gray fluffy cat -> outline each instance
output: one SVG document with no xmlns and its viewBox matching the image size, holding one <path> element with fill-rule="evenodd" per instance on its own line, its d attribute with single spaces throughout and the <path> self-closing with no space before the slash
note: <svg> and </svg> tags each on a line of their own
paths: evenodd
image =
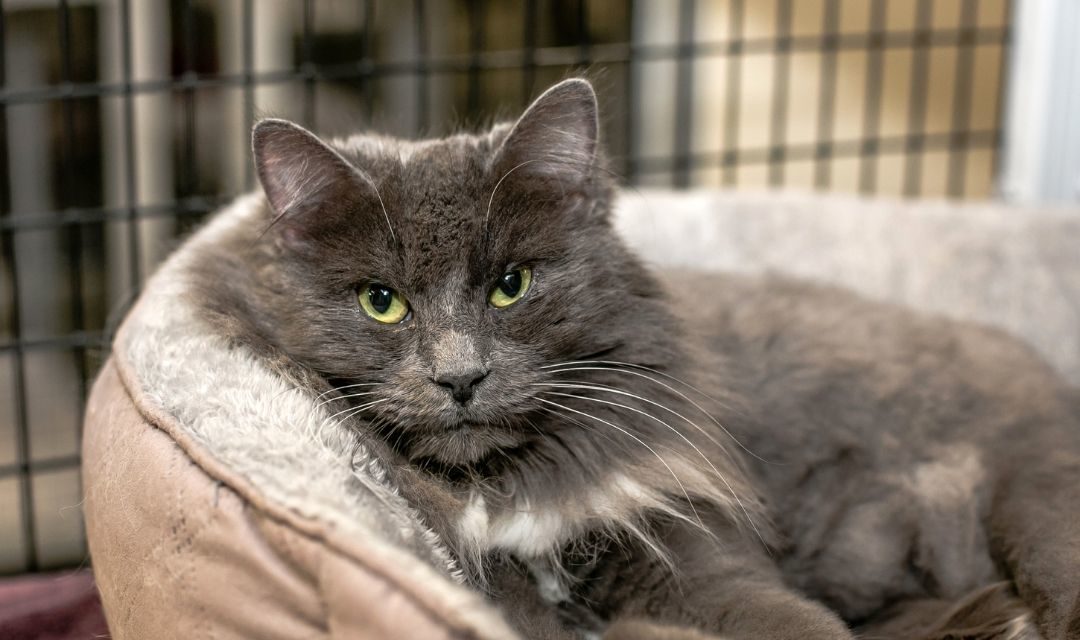
<svg viewBox="0 0 1080 640">
<path fill-rule="evenodd" d="M 598 147 L 597 104 L 589 83 L 570 79 L 548 90 L 514 123 L 479 134 L 415 142 L 365 135 L 328 143 L 284 120 L 264 120 L 254 130 L 254 153 L 267 204 L 259 226 L 225 238 L 207 254 L 199 283 L 207 317 L 314 393 L 336 393 L 337 407 L 391 464 L 405 495 L 452 550 L 476 588 L 485 590 L 526 637 L 571 638 L 593 633 L 608 638 L 1080 638 L 1080 398 L 1025 346 L 997 332 L 866 301 L 845 292 L 777 279 L 649 273 L 617 238 L 609 222 L 614 185 Z"/>
</svg>

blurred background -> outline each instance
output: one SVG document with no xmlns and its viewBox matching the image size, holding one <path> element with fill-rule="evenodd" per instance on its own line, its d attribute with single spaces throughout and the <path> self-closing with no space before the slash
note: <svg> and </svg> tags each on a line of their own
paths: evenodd
<svg viewBox="0 0 1080 640">
<path fill-rule="evenodd" d="M 6 0 L 0 4 L 0 538 L 0 574 L 39 570 L 85 563 L 78 471 L 81 409 L 89 383 L 107 352 L 108 334 L 157 263 L 210 211 L 254 185 L 247 132 L 260 115 L 286 116 L 328 136 L 370 129 L 405 136 L 434 136 L 512 116 L 544 87 L 568 75 L 585 72 L 596 82 L 602 102 L 605 144 L 624 183 L 648 187 L 823 190 L 897 198 L 1073 202 L 1080 186 L 1080 126 L 1067 117 L 1080 103 L 1080 4 L 1069 0 L 561 0 L 384 0 Z"/>
</svg>

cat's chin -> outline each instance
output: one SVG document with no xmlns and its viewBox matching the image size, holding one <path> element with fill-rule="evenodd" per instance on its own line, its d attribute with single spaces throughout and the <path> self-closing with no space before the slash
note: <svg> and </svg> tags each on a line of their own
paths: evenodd
<svg viewBox="0 0 1080 640">
<path fill-rule="evenodd" d="M 463 425 L 435 432 L 420 434 L 413 437 L 409 443 L 408 457 L 412 460 L 431 459 L 450 465 L 465 465 L 480 461 L 494 451 L 519 446 L 522 442 L 522 437 L 506 428 L 463 424 Z"/>
</svg>

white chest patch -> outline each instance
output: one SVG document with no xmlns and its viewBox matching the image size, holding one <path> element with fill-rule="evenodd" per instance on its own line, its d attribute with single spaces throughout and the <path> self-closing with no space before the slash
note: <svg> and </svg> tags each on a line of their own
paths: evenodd
<svg viewBox="0 0 1080 640">
<path fill-rule="evenodd" d="M 493 513 L 480 493 L 473 493 L 458 520 L 457 531 L 460 539 L 470 545 L 474 551 L 481 553 L 497 550 L 510 552 L 522 559 L 539 558 L 565 545 L 575 535 L 592 527 L 628 522 L 638 512 L 647 508 L 663 508 L 664 503 L 659 494 L 646 488 L 622 473 L 612 476 L 600 486 L 594 487 L 578 498 L 558 505 L 535 505 L 526 499 L 519 499 L 513 509 L 501 509 Z"/>
<path fill-rule="evenodd" d="M 492 517 L 482 495 L 474 492 L 458 521 L 458 535 L 482 553 L 494 550 L 509 551 L 523 558 L 538 557 L 561 545 L 567 532 L 565 520 L 557 510 L 549 508 L 532 509 L 525 505 L 514 511 L 503 511 Z"/>
<path fill-rule="evenodd" d="M 473 494 L 468 503 L 458 522 L 458 535 L 464 540 L 478 547 L 483 546 L 481 542 L 488 537 L 489 519 L 485 502 L 483 496 L 479 494 Z"/>
<path fill-rule="evenodd" d="M 536 557 L 562 545 L 568 532 L 564 518 L 559 512 L 551 509 L 538 509 L 510 513 L 498 518 L 489 529 L 489 544 L 494 548 L 512 551 L 522 557 Z"/>
</svg>

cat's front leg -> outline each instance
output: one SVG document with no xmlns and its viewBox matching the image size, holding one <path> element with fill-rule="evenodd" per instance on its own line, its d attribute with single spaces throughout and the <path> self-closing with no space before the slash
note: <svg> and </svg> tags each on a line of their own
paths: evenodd
<svg viewBox="0 0 1080 640">
<path fill-rule="evenodd" d="M 760 546 L 748 540 L 738 531 L 720 532 L 718 540 L 684 525 L 674 525 L 664 532 L 664 546 L 671 551 L 674 569 L 644 549 L 630 550 L 623 548 L 608 554 L 581 584 L 585 601 L 598 602 L 610 624 L 604 640 L 697 640 L 701 638 L 722 638 L 730 640 L 841 640 L 855 638 L 837 615 L 786 586 L 774 564 Z"/>
<path fill-rule="evenodd" d="M 1063 447 L 1055 451 L 1047 446 L 1029 458 L 1017 456 L 1013 470 L 1004 476 L 994 500 L 991 517 L 991 537 L 994 555 L 1004 564 L 1020 596 L 1033 611 L 1040 631 L 1047 640 L 1069 640 L 1080 638 L 1080 486 L 1075 479 L 1080 478 L 1080 455 Z"/>
<path fill-rule="evenodd" d="M 764 584 L 755 580 L 754 583 L 735 581 L 723 586 L 716 584 L 690 584 L 686 587 L 694 591 L 667 594 L 665 603 L 654 601 L 641 608 L 650 613 L 648 620 L 638 617 L 646 611 L 637 611 L 626 617 L 617 617 L 604 635 L 604 640 L 702 640 L 706 639 L 745 640 L 841 640 L 854 638 L 843 623 L 827 609 L 777 584 Z"/>
</svg>

